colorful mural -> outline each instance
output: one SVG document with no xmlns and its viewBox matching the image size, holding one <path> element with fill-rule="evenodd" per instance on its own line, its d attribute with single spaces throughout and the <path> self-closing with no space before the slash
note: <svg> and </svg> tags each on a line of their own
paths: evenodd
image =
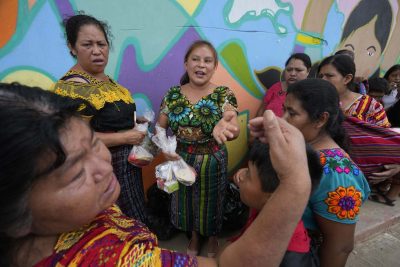
<svg viewBox="0 0 400 267">
<path fill-rule="evenodd" d="M 110 57 L 106 72 L 130 90 L 137 104 L 139 113 L 151 108 L 157 111 L 162 97 L 170 86 L 177 84 L 183 72 L 183 56 L 190 43 L 197 39 L 207 39 L 216 46 L 221 61 L 213 80 L 217 84 L 224 84 L 233 89 L 238 97 L 242 132 L 239 139 L 229 143 L 229 167 L 231 171 L 239 165 L 247 150 L 247 122 L 255 113 L 266 90 L 280 78 L 280 73 L 288 56 L 294 52 L 305 52 L 316 62 L 342 48 L 353 49 L 356 55 L 357 75 L 365 77 L 383 74 L 390 66 L 399 62 L 400 48 L 400 25 L 399 0 L 218 0 L 150 0 L 146 1 L 136 0 L 7 0 L 0 3 L 0 80 L 8 82 L 14 81 L 48 88 L 74 64 L 65 42 L 62 24 L 63 18 L 81 11 L 106 21 L 110 25 L 113 36 Z"/>
</svg>

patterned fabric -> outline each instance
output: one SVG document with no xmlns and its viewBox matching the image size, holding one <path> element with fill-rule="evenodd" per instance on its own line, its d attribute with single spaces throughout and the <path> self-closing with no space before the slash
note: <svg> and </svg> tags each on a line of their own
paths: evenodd
<svg viewBox="0 0 400 267">
<path fill-rule="evenodd" d="M 187 255 L 159 248 L 156 236 L 149 231 L 145 225 L 129 218 L 123 215 L 117 206 L 114 205 L 97 216 L 93 222 L 77 231 L 61 234 L 54 248 L 53 254 L 35 265 L 35 267 L 46 266 L 79 266 L 83 267 L 88 266 L 102 266 L 106 267 L 123 266 L 141 266 L 156 267 L 160 266 L 164 267 L 181 266 L 197 266 L 197 260 Z"/>
<path fill-rule="evenodd" d="M 111 147 L 109 149 L 112 155 L 112 163 L 115 174 L 118 178 L 121 189 L 121 192 L 119 197 L 117 203 L 125 215 L 140 221 L 146 224 L 147 222 L 147 216 L 145 210 L 145 200 L 142 176 L 142 169 L 134 166 L 127 161 L 127 156 L 132 148 L 130 145 Z"/>
<path fill-rule="evenodd" d="M 377 126 L 357 119 L 358 118 L 349 117 L 344 121 L 343 126 L 346 130 L 346 132 L 349 136 L 351 143 L 350 153 L 351 157 L 361 169 L 367 178 L 371 173 L 383 171 L 383 165 L 390 164 L 400 164 L 400 134 L 389 129 Z"/>
<path fill-rule="evenodd" d="M 283 107 L 286 97 L 286 93 L 282 88 L 282 82 L 277 82 L 268 89 L 263 99 L 265 111 L 266 110 L 268 109 L 274 112 L 276 116 L 281 117 L 283 116 Z"/>
<path fill-rule="evenodd" d="M 132 129 L 135 124 L 134 120 L 136 108 L 135 104 L 128 90 L 110 79 L 108 82 L 100 81 L 85 73 L 74 71 L 69 71 L 55 84 L 54 89 L 55 93 L 76 99 L 76 98 L 85 100 L 94 106 L 94 108 L 86 106 L 79 112 L 90 117 L 90 123 L 93 129 L 97 132 L 116 132 L 122 130 Z M 112 155 L 112 164 L 117 178 L 121 186 L 121 193 L 118 200 L 123 212 L 130 217 L 146 223 L 146 215 L 144 207 L 144 199 L 143 184 L 140 169 L 128 163 L 127 159 L 132 145 L 126 145 L 109 148 Z M 74 78 L 78 78 L 89 83 L 83 83 L 68 80 Z"/>
<path fill-rule="evenodd" d="M 177 137 L 178 143 L 177 153 L 191 166 L 195 168 L 197 173 L 196 182 L 191 186 L 179 185 L 179 190 L 172 194 L 171 207 L 171 222 L 179 229 L 186 231 L 196 231 L 205 236 L 214 236 L 220 232 L 222 225 L 223 206 L 227 182 L 227 151 L 225 147 L 216 145 L 212 135 L 213 128 L 222 117 L 224 111 L 237 110 L 237 103 L 234 94 L 229 88 L 221 86 L 214 89 L 213 93 L 203 97 L 196 103 L 191 103 L 181 91 L 181 87 L 172 87 L 165 96 L 161 105 L 161 112 L 168 116 L 169 126 Z"/>
<path fill-rule="evenodd" d="M 385 127 L 390 127 L 390 124 L 388 120 L 384 109 L 382 105 L 373 98 L 367 95 L 362 95 L 349 106 L 345 110 L 344 115 L 358 118 L 358 119 L 378 126 Z"/>
<path fill-rule="evenodd" d="M 348 154 L 339 147 L 334 149 L 326 149 L 320 151 L 320 161 L 323 167 L 323 175 L 321 179 L 320 184 L 311 197 L 303 215 L 303 219 L 306 229 L 319 230 L 313 215 L 314 213 L 326 219 L 345 224 L 353 224 L 357 222 L 360 209 L 363 203 L 368 197 L 370 189 L 366 180 L 362 172 L 350 158 Z"/>
</svg>

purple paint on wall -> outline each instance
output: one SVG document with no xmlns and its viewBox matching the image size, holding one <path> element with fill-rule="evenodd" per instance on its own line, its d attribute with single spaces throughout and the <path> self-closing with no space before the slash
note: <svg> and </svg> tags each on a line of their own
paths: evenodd
<svg viewBox="0 0 400 267">
<path fill-rule="evenodd" d="M 148 97 L 157 111 L 163 97 L 169 88 L 180 83 L 179 81 L 184 72 L 183 59 L 187 49 L 193 41 L 201 39 L 199 35 L 194 28 L 190 27 L 179 40 L 168 52 L 158 65 L 152 70 L 148 72 L 142 71 L 137 64 L 136 59 L 136 51 L 134 47 L 130 45 L 125 49 L 118 77 L 118 82 L 125 87 L 129 89 L 131 93 L 143 93 Z"/>
<path fill-rule="evenodd" d="M 293 50 L 294 53 L 304 53 L 305 49 L 305 47 L 300 45 L 296 44 Z"/>
<path fill-rule="evenodd" d="M 69 1 L 70 0 L 55 0 L 55 2 L 58 8 L 61 18 L 64 19 L 75 14 L 75 13 Z"/>
</svg>

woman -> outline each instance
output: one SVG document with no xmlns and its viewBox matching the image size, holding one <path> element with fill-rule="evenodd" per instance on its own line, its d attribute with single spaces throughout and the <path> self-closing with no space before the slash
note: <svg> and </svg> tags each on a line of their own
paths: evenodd
<svg viewBox="0 0 400 267">
<path fill-rule="evenodd" d="M 400 127 L 400 103 L 398 100 L 400 97 L 399 91 L 400 89 L 400 64 L 398 64 L 393 66 L 385 73 L 384 78 L 388 81 L 390 88 L 390 94 L 383 96 L 382 100 L 387 113 L 388 118 L 393 127 Z"/>
<path fill-rule="evenodd" d="M 318 68 L 318 75 L 319 77 L 332 83 L 335 87 L 339 95 L 342 110 L 346 116 L 350 116 L 358 118 L 360 120 L 383 127 L 390 127 L 390 124 L 386 116 L 385 110 L 381 104 L 371 97 L 367 95 L 363 95 L 352 91 L 353 81 L 356 70 L 354 62 L 351 58 L 345 55 L 334 55 L 326 58 L 321 62 Z"/>
<path fill-rule="evenodd" d="M 108 29 L 107 25 L 93 17 L 85 15 L 77 15 L 69 18 L 65 23 L 66 34 L 71 55 L 77 59 L 77 63 L 55 84 L 54 91 L 60 95 L 88 101 L 95 108 L 87 107 L 80 108 L 81 114 L 90 120 L 91 125 L 95 131 L 97 136 L 111 150 L 113 168 L 121 187 L 121 193 L 118 203 L 124 213 L 128 216 L 146 223 L 146 215 L 144 205 L 144 193 L 141 169 L 128 163 L 127 158 L 132 147 L 141 143 L 146 134 L 132 129 L 135 125 L 135 113 L 136 107 L 129 91 L 107 76 L 104 71 L 108 61 L 109 47 Z"/>
<path fill-rule="evenodd" d="M 223 142 L 235 139 L 239 134 L 239 129 L 237 117 L 237 103 L 234 93 L 228 88 L 224 86 L 217 86 L 210 81 L 214 73 L 218 63 L 217 53 L 212 44 L 206 41 L 200 40 L 193 43 L 189 48 L 184 58 L 184 63 L 186 71 L 181 80 L 181 85 L 170 88 L 162 102 L 160 114 L 158 121 L 159 125 L 165 129 L 169 127 L 177 137 L 178 144 L 177 152 L 190 166 L 194 167 L 197 173 L 196 182 L 190 187 L 180 185 L 178 191 L 172 195 L 171 208 L 171 221 L 178 229 L 193 233 L 187 249 L 188 254 L 197 255 L 200 249 L 200 235 L 208 237 L 208 257 L 216 256 L 218 245 L 217 236 L 221 230 L 224 199 L 227 181 L 227 150 Z M 168 159 L 177 159 L 171 155 L 166 155 Z"/>
<path fill-rule="evenodd" d="M 349 253 L 353 250 L 354 240 L 354 233 L 361 205 L 368 197 L 370 190 L 364 175 L 344 150 L 346 146 L 344 130 L 341 125 L 344 118 L 339 106 L 339 97 L 334 86 L 327 81 L 316 79 L 307 79 L 289 86 L 284 107 L 284 119 L 302 132 L 306 141 L 316 150 L 320 150 L 320 160 L 323 167 L 323 174 L 319 186 L 311 196 L 303 216 L 304 226 L 312 232 L 314 250 L 319 247 L 319 258 L 321 266 L 345 266 Z M 319 239 L 322 239 L 322 243 L 318 244 Z"/>
<path fill-rule="evenodd" d="M 14 84 L 0 84 L 0 128 L 8 130 L 0 132 L 0 220 L 0 266 L 149 266 L 153 267 L 168 266 L 217 266 L 216 259 L 196 258 L 159 248 L 156 237 L 140 222 L 123 215 L 115 203 L 121 188 L 112 170 L 110 152 L 76 112 L 81 103 L 40 89 Z M 270 156 L 281 182 L 273 197 L 262 209 L 259 216 L 240 239 L 223 251 L 217 263 L 222 267 L 278 265 L 287 247 L 290 237 L 305 206 L 311 187 L 306 158 L 304 140 L 298 130 L 267 112 L 263 119 L 249 123 L 254 128 L 260 129 L 259 137 L 270 140 Z M 258 238 L 262 242 L 255 247 L 253 241 Z M 270 217 L 271 212 L 279 215 Z"/>
<path fill-rule="evenodd" d="M 283 113 L 283 103 L 285 102 L 287 86 L 301 80 L 305 79 L 308 77 L 311 67 L 311 61 L 308 55 L 303 53 L 295 53 L 290 56 L 287 60 L 285 64 L 284 75 L 284 81 L 276 83 L 269 88 L 257 113 L 257 116 L 262 116 L 263 112 L 268 109 L 272 110 L 277 116 L 282 117 Z"/>
</svg>

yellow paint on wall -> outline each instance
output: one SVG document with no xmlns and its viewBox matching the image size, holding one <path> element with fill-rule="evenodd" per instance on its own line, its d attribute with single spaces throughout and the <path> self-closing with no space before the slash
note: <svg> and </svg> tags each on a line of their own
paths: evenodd
<svg viewBox="0 0 400 267">
<path fill-rule="evenodd" d="M 178 3 L 185 9 L 188 14 L 192 16 L 195 11 L 199 5 L 201 1 L 202 0 L 177 0 L 177 4 Z"/>
<path fill-rule="evenodd" d="M 18 83 L 30 86 L 37 86 L 42 88 L 48 90 L 53 86 L 54 82 L 47 76 L 41 73 L 35 71 L 29 70 L 19 70 L 9 74 L 2 79 L 2 82 L 9 83 L 14 82 L 18 82 Z"/>
<path fill-rule="evenodd" d="M 248 132 L 247 128 L 248 120 L 248 113 L 244 113 L 239 115 L 238 119 L 240 128 L 240 134 L 238 138 L 232 141 L 227 142 L 226 144 L 228 152 L 228 173 L 232 172 L 235 168 L 240 167 L 239 165 L 247 153 L 248 149 Z"/>
</svg>

